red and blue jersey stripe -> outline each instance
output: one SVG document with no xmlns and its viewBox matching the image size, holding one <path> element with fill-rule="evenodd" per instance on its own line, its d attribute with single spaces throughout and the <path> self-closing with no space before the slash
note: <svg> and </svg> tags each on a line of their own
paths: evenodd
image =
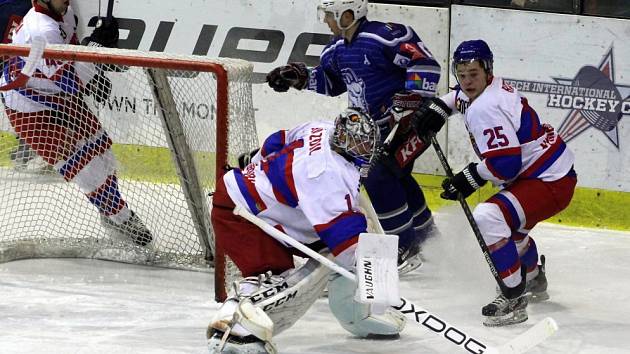
<svg viewBox="0 0 630 354">
<path fill-rule="evenodd" d="M 354 244 L 358 241 L 358 235 L 367 229 L 367 223 L 363 214 L 352 211 L 346 211 L 338 216 L 328 223 L 325 224 L 315 225 L 315 230 L 322 240 L 335 256 Z M 349 237 L 348 235 L 353 235 Z"/>
</svg>

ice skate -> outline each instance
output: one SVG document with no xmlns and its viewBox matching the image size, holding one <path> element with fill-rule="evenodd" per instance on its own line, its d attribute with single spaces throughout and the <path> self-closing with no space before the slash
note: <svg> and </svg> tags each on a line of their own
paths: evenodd
<svg viewBox="0 0 630 354">
<path fill-rule="evenodd" d="M 254 336 L 250 335 L 243 337 L 232 335 L 227 335 L 223 332 L 209 326 L 207 333 L 208 343 L 208 349 L 210 354 L 226 353 L 227 354 L 272 354 L 276 352 L 267 346 L 265 342 Z"/>
<path fill-rule="evenodd" d="M 19 144 L 15 149 L 10 152 L 10 158 L 14 165 L 14 169 L 17 171 L 35 174 L 39 174 L 56 173 L 52 165 L 49 164 L 42 158 L 24 142 L 20 140 Z"/>
<path fill-rule="evenodd" d="M 529 301 L 535 303 L 544 301 L 549 299 L 550 297 L 547 291 L 548 282 L 547 282 L 545 266 L 545 256 L 541 254 L 541 263 L 538 267 L 538 273 L 533 279 L 526 281 L 526 289 L 525 291 L 529 298 Z"/>
<path fill-rule="evenodd" d="M 399 275 L 403 275 L 411 272 L 421 267 L 423 263 L 421 256 L 421 249 L 419 245 L 414 245 L 408 249 L 400 248 L 398 250 L 398 269 Z"/>
<path fill-rule="evenodd" d="M 526 321 L 528 317 L 526 309 L 528 302 L 528 298 L 525 294 L 513 299 L 508 299 L 502 293 L 493 301 L 482 308 L 482 314 L 484 317 L 483 325 L 491 327 L 496 327 L 520 323 Z"/>
<path fill-rule="evenodd" d="M 115 232 L 117 237 L 126 240 L 131 239 L 134 244 L 145 247 L 150 244 L 153 238 L 151 233 L 140 219 L 135 212 L 131 211 L 131 215 L 128 220 L 121 224 L 117 224 L 109 218 L 101 215 L 101 223 L 107 228 Z"/>
</svg>

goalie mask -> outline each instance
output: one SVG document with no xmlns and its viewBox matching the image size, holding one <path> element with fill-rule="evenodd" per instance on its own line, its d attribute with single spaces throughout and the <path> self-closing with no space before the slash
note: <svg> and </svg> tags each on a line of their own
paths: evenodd
<svg viewBox="0 0 630 354">
<path fill-rule="evenodd" d="M 335 128 L 331 141 L 331 145 L 333 149 L 341 154 L 347 159 L 358 167 L 362 177 L 366 177 L 371 166 L 378 157 L 381 149 L 380 136 L 379 130 L 373 120 L 364 113 L 358 109 L 352 108 L 348 108 L 337 117 L 334 124 Z"/>
<path fill-rule="evenodd" d="M 327 13 L 331 14 L 340 29 L 345 30 L 353 26 L 359 20 L 367 15 L 368 9 L 368 0 L 321 0 L 317 8 L 318 18 L 320 22 L 325 23 L 325 18 Z M 343 28 L 340 22 L 343 13 L 349 10 L 354 13 L 354 21 L 349 25 Z"/>
</svg>

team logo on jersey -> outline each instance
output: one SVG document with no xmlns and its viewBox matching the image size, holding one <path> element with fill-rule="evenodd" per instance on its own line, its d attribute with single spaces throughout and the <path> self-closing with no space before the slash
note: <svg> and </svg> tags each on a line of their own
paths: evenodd
<svg viewBox="0 0 630 354">
<path fill-rule="evenodd" d="M 369 65 L 367 66 L 371 65 L 371 63 L 368 58 L 366 54 L 364 54 L 364 65 Z"/>
<path fill-rule="evenodd" d="M 573 78 L 553 77 L 554 82 L 549 83 L 514 79 L 505 79 L 508 83 L 522 92 L 530 92 L 548 95 L 547 107 L 569 110 L 569 112 L 560 125 L 558 132 L 565 142 L 572 140 L 592 127 L 602 131 L 609 140 L 619 149 L 619 136 L 617 126 L 619 121 L 623 116 L 630 115 L 630 85 L 623 85 L 615 82 L 612 45 L 598 66 L 588 65 L 583 66 Z"/>
<path fill-rule="evenodd" d="M 364 81 L 357 76 L 352 69 L 348 68 L 341 69 L 342 73 L 343 80 L 346 84 L 347 88 L 349 107 L 356 107 L 361 108 L 367 112 L 369 108 L 365 97 L 365 85 Z"/>
<path fill-rule="evenodd" d="M 422 52 L 416 45 L 409 43 L 404 43 L 400 45 L 400 51 L 405 54 L 409 55 L 412 61 L 414 60 L 421 59 L 427 57 Z"/>
</svg>

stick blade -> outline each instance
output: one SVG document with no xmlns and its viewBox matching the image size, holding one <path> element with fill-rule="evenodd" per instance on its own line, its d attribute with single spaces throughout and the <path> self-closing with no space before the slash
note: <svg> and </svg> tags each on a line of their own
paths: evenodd
<svg viewBox="0 0 630 354">
<path fill-rule="evenodd" d="M 497 348 L 497 353 L 504 354 L 518 354 L 523 353 L 538 345 L 555 334 L 558 330 L 558 326 L 555 320 L 551 317 L 547 317 L 523 333 L 502 346 Z"/>
</svg>

